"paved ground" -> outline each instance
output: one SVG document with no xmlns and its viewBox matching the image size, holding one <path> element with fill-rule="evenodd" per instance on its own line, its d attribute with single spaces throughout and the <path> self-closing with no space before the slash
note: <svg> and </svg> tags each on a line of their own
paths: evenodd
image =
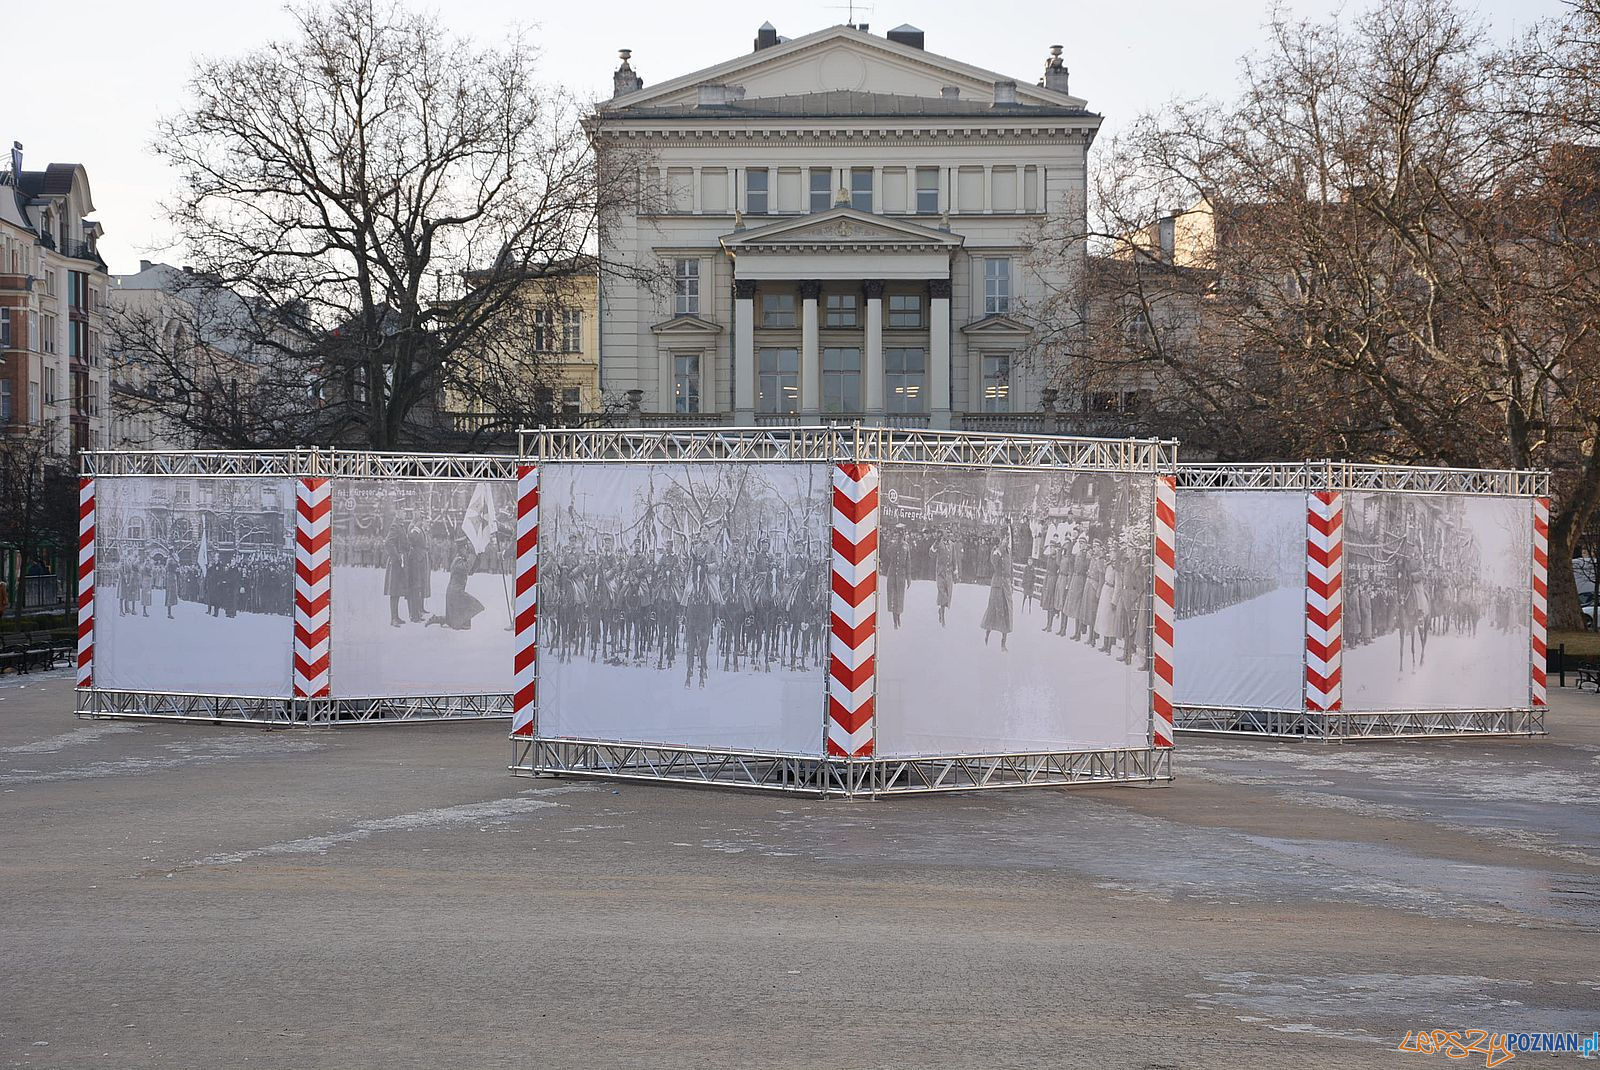
<svg viewBox="0 0 1600 1070">
<path fill-rule="evenodd" d="M 1558 695 L 1548 740 L 1326 747 L 1186 740 L 1175 786 L 851 802 L 508 778 L 503 724 L 287 732 L 73 720 L 67 679 L 0 679 L 0 1066 L 37 1067 L 1091 1066 L 1096 1067 L 1477 1065 L 1392 1050 L 1409 1028 L 1600 1029 L 1600 698 Z"/>
</svg>

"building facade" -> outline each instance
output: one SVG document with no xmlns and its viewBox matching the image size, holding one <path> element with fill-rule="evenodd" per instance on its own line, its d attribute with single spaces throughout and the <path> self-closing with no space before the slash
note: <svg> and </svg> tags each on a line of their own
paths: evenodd
<svg viewBox="0 0 1600 1070">
<path fill-rule="evenodd" d="M 21 145 L 12 146 L 10 167 L 0 175 L 0 392 L 0 427 L 41 429 L 51 436 L 54 452 L 65 454 L 108 445 L 109 362 L 105 357 L 105 302 L 110 276 L 96 249 L 101 225 L 87 218 L 94 210 L 86 172 L 80 164 L 51 164 L 43 171 L 23 170 Z"/>
<path fill-rule="evenodd" d="M 615 96 L 589 120 L 601 168 L 638 170 L 638 198 L 627 207 L 603 206 L 600 233 L 600 386 L 609 400 L 626 394 L 648 422 L 782 424 L 855 417 L 905 426 L 1003 426 L 1010 414 L 1039 410 L 1051 377 L 1023 311 L 1033 299 L 1082 287 L 1082 248 L 1043 264 L 1029 254 L 1032 240 L 1047 220 L 1081 230 L 1085 222 L 1086 158 L 1101 119 L 1069 91 L 1060 45 L 1052 47 L 1037 86 L 926 51 L 922 31 L 904 25 L 882 37 L 846 24 L 788 41 L 767 24 L 748 55 L 645 89 L 626 52 L 614 79 Z"/>
</svg>

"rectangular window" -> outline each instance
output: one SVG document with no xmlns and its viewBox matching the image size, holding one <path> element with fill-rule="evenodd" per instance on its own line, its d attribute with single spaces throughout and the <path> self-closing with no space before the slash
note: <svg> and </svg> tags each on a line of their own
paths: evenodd
<svg viewBox="0 0 1600 1070">
<path fill-rule="evenodd" d="M 1010 259 L 1006 258 L 995 258 L 991 257 L 984 260 L 984 315 L 1003 315 L 1010 313 L 1011 287 Z"/>
<path fill-rule="evenodd" d="M 746 214 L 763 215 L 769 213 L 769 171 L 764 168 L 752 168 L 746 170 Z"/>
<path fill-rule="evenodd" d="M 9 424 L 13 418 L 13 382 L 9 379 L 0 379 L 0 424 Z"/>
<path fill-rule="evenodd" d="M 871 169 L 855 168 L 850 172 L 850 204 L 853 209 L 868 213 L 873 212 L 873 173 Z"/>
<path fill-rule="evenodd" d="M 795 294 L 791 293 L 762 293 L 762 326 L 766 328 L 792 328 L 796 326 Z"/>
<path fill-rule="evenodd" d="M 14 311 L 10 308 L 0 308 L 0 348 L 8 348 L 12 347 L 13 334 L 12 319 Z"/>
<path fill-rule="evenodd" d="M 888 326 L 892 328 L 919 328 L 923 325 L 921 295 L 911 294 L 896 294 L 888 296 Z"/>
<path fill-rule="evenodd" d="M 564 310 L 562 314 L 562 352 L 577 354 L 582 352 L 582 310 Z"/>
<path fill-rule="evenodd" d="M 99 398 L 98 381 L 91 379 L 88 383 L 88 411 L 90 416 L 97 416 L 99 413 Z"/>
<path fill-rule="evenodd" d="M 44 405 L 51 406 L 56 404 L 57 397 L 56 382 L 56 370 L 47 366 L 44 370 Z"/>
<path fill-rule="evenodd" d="M 916 413 L 926 411 L 926 354 L 923 348 L 886 348 L 884 352 L 885 366 L 885 398 L 887 410 L 892 413 Z"/>
<path fill-rule="evenodd" d="M 935 167 L 918 167 L 916 173 L 915 210 L 917 214 L 937 214 L 939 210 L 939 169 Z"/>
<path fill-rule="evenodd" d="M 29 407 L 27 417 L 29 421 L 36 423 L 42 421 L 42 414 L 40 410 L 40 398 L 39 383 L 30 381 L 29 386 L 28 403 Z"/>
<path fill-rule="evenodd" d="M 809 196 L 810 212 L 816 213 L 828 210 L 832 203 L 832 170 L 826 168 L 814 169 L 809 172 Z"/>
<path fill-rule="evenodd" d="M 56 352 L 57 338 L 57 318 L 52 315 L 44 315 L 41 337 L 41 352 L 52 354 Z"/>
<path fill-rule="evenodd" d="M 534 313 L 533 347 L 536 352 L 550 352 L 554 350 L 555 333 L 553 311 L 546 309 L 536 309 Z"/>
<path fill-rule="evenodd" d="M 849 328 L 858 326 L 857 295 L 830 293 L 825 296 L 826 306 L 825 326 L 837 328 Z"/>
<path fill-rule="evenodd" d="M 581 408 L 581 387 L 564 387 L 561 393 L 563 414 L 577 414 Z"/>
<path fill-rule="evenodd" d="M 69 307 L 76 308 L 87 308 L 87 273 L 69 270 Z"/>
<path fill-rule="evenodd" d="M 674 274 L 674 316 L 697 316 L 700 311 L 700 280 L 699 276 L 700 262 L 696 259 L 679 259 L 675 261 Z"/>
<path fill-rule="evenodd" d="M 852 413 L 861 411 L 861 350 L 855 347 L 841 348 L 823 348 L 822 357 L 822 397 L 823 411 L 831 413 Z"/>
<path fill-rule="evenodd" d="M 53 270 L 47 270 L 45 274 L 45 288 L 47 293 L 51 295 L 55 295 L 57 291 L 57 272 Z"/>
<path fill-rule="evenodd" d="M 981 392 L 982 412 L 1010 412 L 1009 382 L 1011 366 L 1011 354 L 992 354 L 986 353 L 981 356 Z"/>
<path fill-rule="evenodd" d="M 674 411 L 680 413 L 700 413 L 700 353 L 676 353 L 673 357 Z"/>
<path fill-rule="evenodd" d="M 798 350 L 794 348 L 761 348 L 758 354 L 758 410 L 763 413 L 793 413 L 798 411 Z"/>
</svg>

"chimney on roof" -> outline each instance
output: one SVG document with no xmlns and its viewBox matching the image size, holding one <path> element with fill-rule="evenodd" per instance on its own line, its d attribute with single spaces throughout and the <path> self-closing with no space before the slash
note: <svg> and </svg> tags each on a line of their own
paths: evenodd
<svg viewBox="0 0 1600 1070">
<path fill-rule="evenodd" d="M 759 27 L 754 43 L 754 51 L 758 52 L 764 49 L 776 46 L 779 42 L 779 36 L 774 26 L 769 21 L 764 23 Z"/>
<path fill-rule="evenodd" d="M 1068 92 L 1068 70 L 1064 63 L 1062 56 L 1064 49 L 1062 45 L 1050 45 L 1050 53 L 1046 63 L 1045 73 L 1040 85 L 1047 89 L 1059 92 L 1064 94 Z"/>
<path fill-rule="evenodd" d="M 903 24 L 888 31 L 887 36 L 888 40 L 920 50 L 925 50 L 925 36 L 923 31 L 909 24 Z"/>
<path fill-rule="evenodd" d="M 23 146 L 21 142 L 14 140 L 11 150 L 11 172 L 14 185 L 20 185 L 20 177 L 22 172 L 23 154 Z"/>
<path fill-rule="evenodd" d="M 613 99 L 636 91 L 643 88 L 643 81 L 632 69 L 629 61 L 631 57 L 631 49 L 619 49 L 620 65 L 614 73 L 614 86 Z"/>
<path fill-rule="evenodd" d="M 149 270 L 153 266 L 151 261 L 147 259 L 140 259 L 139 264 L 139 270 L 141 273 Z"/>
<path fill-rule="evenodd" d="M 1017 84 L 1014 80 L 1003 80 L 995 82 L 993 105 L 1013 105 L 1018 103 Z"/>
</svg>

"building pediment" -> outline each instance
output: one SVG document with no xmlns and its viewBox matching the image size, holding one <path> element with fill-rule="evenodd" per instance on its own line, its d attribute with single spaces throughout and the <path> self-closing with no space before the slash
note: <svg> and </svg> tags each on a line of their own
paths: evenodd
<svg viewBox="0 0 1600 1070">
<path fill-rule="evenodd" d="M 737 231 L 721 238 L 722 247 L 735 256 L 742 252 L 834 252 L 839 253 L 881 251 L 929 252 L 954 250 L 963 244 L 964 236 L 897 218 L 870 214 L 846 207 L 838 207 L 824 212 L 783 220 L 756 228 Z"/>
<path fill-rule="evenodd" d="M 706 335 L 722 333 L 723 328 L 720 324 L 692 315 L 683 315 L 653 324 L 650 329 L 658 336 L 667 337 L 698 338 Z"/>
<path fill-rule="evenodd" d="M 835 26 L 631 93 L 601 104 L 601 115 L 614 118 L 647 117 L 651 111 L 691 109 L 702 104 L 701 86 L 728 87 L 728 97 L 722 103 L 845 92 L 865 92 L 934 100 L 946 99 L 947 88 L 957 89 L 958 99 L 993 104 L 996 82 L 1016 82 L 1016 104 L 1055 109 L 1085 109 L 1085 100 L 1032 84 L 1032 79 L 1014 78 L 846 26 Z M 643 66 L 651 62 L 647 52 L 637 57 Z"/>
<path fill-rule="evenodd" d="M 1031 330 L 1027 325 L 1007 315 L 990 315 L 960 327 L 961 333 L 969 337 L 983 338 L 987 337 L 1000 338 L 1014 338 L 1030 334 Z"/>
</svg>

